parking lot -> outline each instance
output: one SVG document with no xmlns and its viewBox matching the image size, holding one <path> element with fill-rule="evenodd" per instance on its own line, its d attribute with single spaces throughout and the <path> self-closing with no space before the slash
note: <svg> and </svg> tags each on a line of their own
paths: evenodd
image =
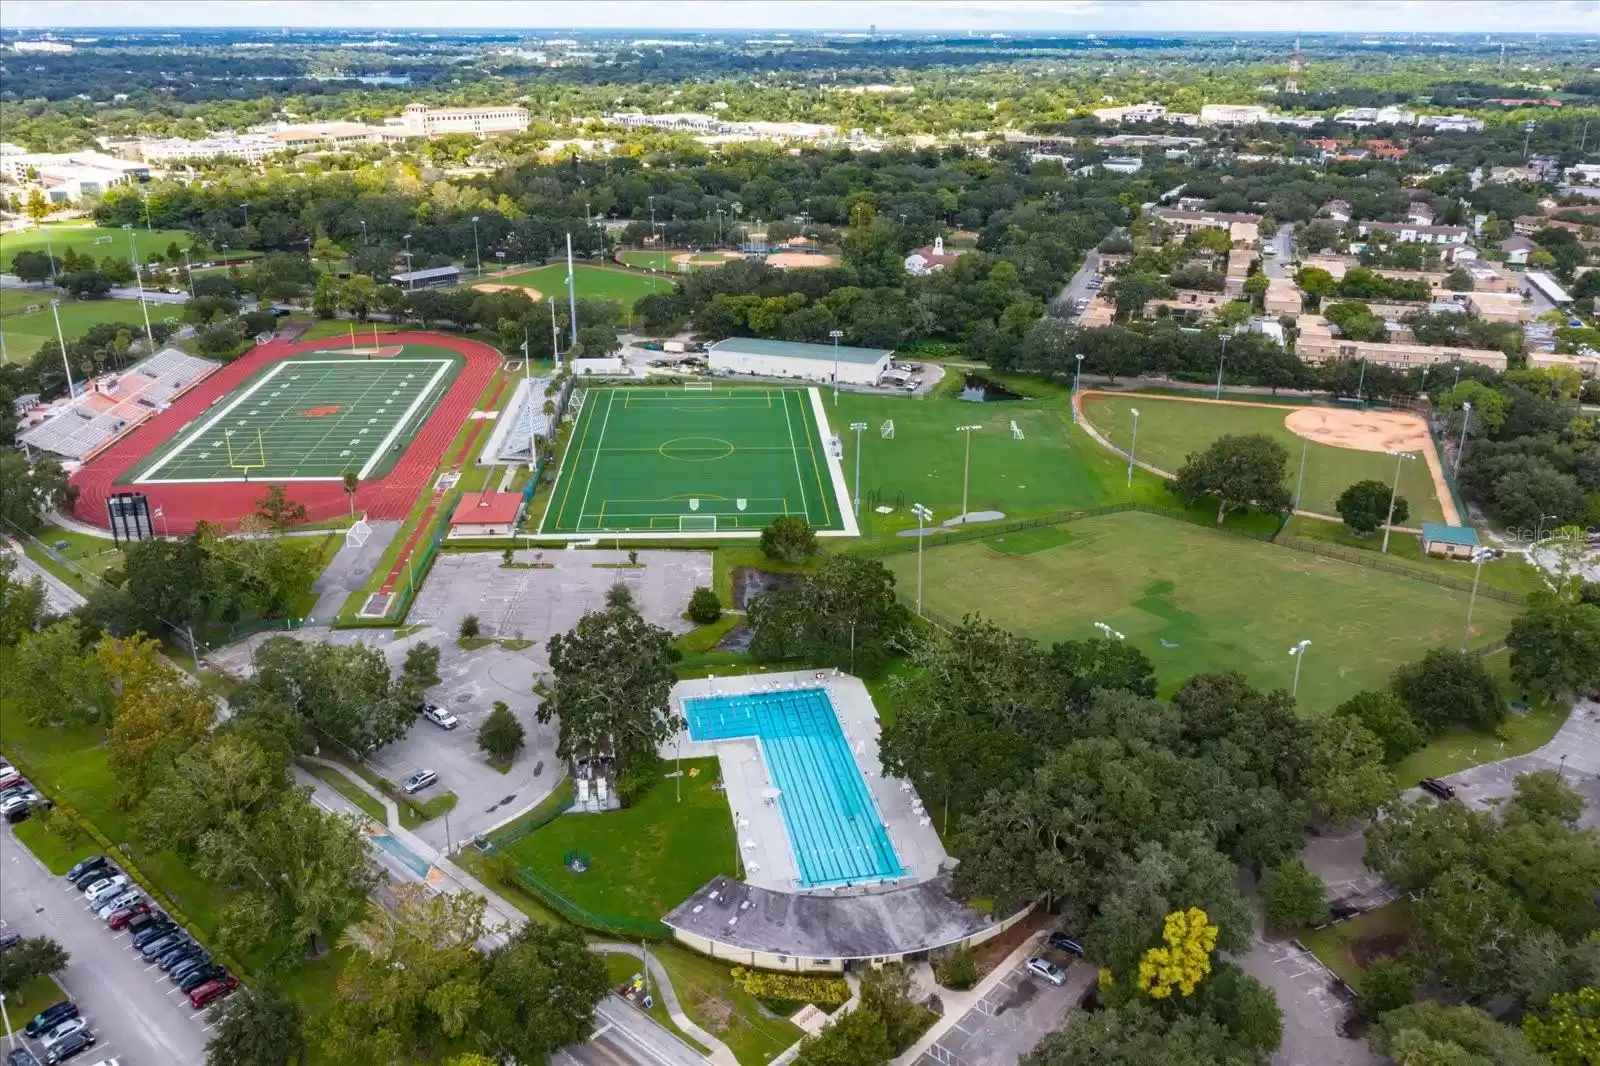
<svg viewBox="0 0 1600 1066">
<path fill-rule="evenodd" d="M 1057 953 L 1040 952 L 1067 970 L 1066 984 L 1057 986 L 1030 973 L 1022 962 L 1017 965 L 918 1060 L 919 1066 L 1012 1066 L 1047 1034 L 1063 1027 L 1068 1013 L 1096 980 L 1096 970 L 1092 965 Z"/>
<path fill-rule="evenodd" d="M 79 1007 L 99 1042 L 73 1061 L 86 1065 L 114 1058 L 123 1066 L 200 1066 L 208 1036 L 204 1011 L 196 1011 L 158 968 L 149 966 L 127 946 L 127 934 L 113 934 L 86 905 L 82 895 L 62 878 L 51 874 L 6 828 L 0 834 L 0 918 L 25 937 L 48 936 L 62 945 L 70 955 L 69 965 L 57 975 L 58 984 Z M 28 1018 L 12 1018 L 19 1032 L 19 1045 L 26 1043 L 42 1061 L 44 1056 L 36 1041 L 23 1041 L 20 1032 Z"/>
<path fill-rule="evenodd" d="M 1362 1040 L 1349 1039 L 1338 1035 L 1338 1026 L 1350 1012 L 1350 1004 L 1333 985 L 1333 976 L 1315 957 L 1291 941 L 1266 941 L 1258 939 L 1249 953 L 1239 960 L 1240 967 L 1272 989 L 1283 1014 L 1282 1047 L 1272 1057 L 1273 1066 L 1375 1066 L 1380 1061 Z"/>
</svg>

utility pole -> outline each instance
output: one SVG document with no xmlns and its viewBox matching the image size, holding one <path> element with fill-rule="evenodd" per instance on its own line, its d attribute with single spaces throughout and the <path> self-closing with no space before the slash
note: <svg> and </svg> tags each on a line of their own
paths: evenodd
<svg viewBox="0 0 1600 1066">
<path fill-rule="evenodd" d="M 922 561 L 924 522 L 932 520 L 933 515 L 930 509 L 920 504 L 914 503 L 911 510 L 918 520 L 917 577 L 916 611 L 918 616 L 922 617 L 922 604 L 923 572 Z"/>
<path fill-rule="evenodd" d="M 73 386 L 72 372 L 68 361 L 66 348 L 59 318 L 58 310 L 60 301 L 53 298 L 50 303 L 62 356 L 66 376 L 69 399 L 75 398 L 75 392 Z"/>
<path fill-rule="evenodd" d="M 970 446 L 972 433 L 981 429 L 981 424 L 957 426 L 955 431 L 965 433 L 966 439 L 963 478 L 962 512 L 957 521 L 964 523 L 970 520 L 968 507 L 969 499 L 970 459 Z"/>
<path fill-rule="evenodd" d="M 1464 415 L 1462 428 L 1458 445 L 1457 455 L 1452 466 L 1452 474 L 1458 474 L 1470 422 L 1470 417 L 1473 404 L 1469 401 L 1464 401 L 1462 405 Z"/>
<path fill-rule="evenodd" d="M 1480 548 L 1474 552 L 1472 558 L 1475 565 L 1475 573 L 1460 647 L 1460 651 L 1464 654 L 1467 650 L 1473 613 L 1483 565 L 1492 558 L 1492 553 L 1487 550 Z"/>
<path fill-rule="evenodd" d="M 573 264 L 571 235 L 569 231 L 566 235 L 566 246 L 568 273 L 566 278 L 568 288 L 570 323 L 570 344 L 575 346 L 578 342 L 578 326 L 576 317 L 575 294 L 575 284 Z"/>
<path fill-rule="evenodd" d="M 1078 422 L 1078 411 L 1077 407 L 1081 383 L 1081 370 L 1085 356 L 1079 352 L 1075 357 L 1075 372 L 1073 390 L 1070 406 L 1074 425 Z"/>
<path fill-rule="evenodd" d="M 478 229 L 478 223 L 481 216 L 471 216 L 471 221 L 473 230 L 475 257 L 475 275 L 481 276 L 481 269 L 482 265 Z"/>
<path fill-rule="evenodd" d="M 1303 438 L 1302 456 L 1300 461 L 1296 487 L 1292 506 L 1292 510 L 1298 510 L 1300 506 L 1302 491 L 1310 438 Z"/>
<path fill-rule="evenodd" d="M 866 422 L 852 422 L 849 428 L 856 432 L 855 459 L 854 514 L 859 517 L 860 497 L 860 473 L 862 442 L 862 432 L 868 427 Z"/>
<path fill-rule="evenodd" d="M 1221 353 L 1219 359 L 1219 367 L 1215 394 L 1215 398 L 1220 400 L 1223 382 L 1227 343 L 1229 338 L 1229 334 L 1223 334 L 1220 339 L 1221 347 Z"/>
</svg>

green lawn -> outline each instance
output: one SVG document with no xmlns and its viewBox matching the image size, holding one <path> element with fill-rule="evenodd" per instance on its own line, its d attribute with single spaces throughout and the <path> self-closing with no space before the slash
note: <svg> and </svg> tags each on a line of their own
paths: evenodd
<svg viewBox="0 0 1600 1066">
<path fill-rule="evenodd" d="M 1427 777 L 1440 777 L 1476 765 L 1524 754 L 1548 743 L 1563 725 L 1571 710 L 1571 704 L 1534 699 L 1530 701 L 1528 713 L 1513 715 L 1493 734 L 1457 726 L 1432 739 L 1426 747 L 1409 756 L 1393 768 L 1402 787 L 1409 787 Z M 1486 667 L 1497 680 L 1508 701 L 1521 697 L 1509 677 L 1510 655 L 1502 652 L 1487 658 Z"/>
<path fill-rule="evenodd" d="M 49 307 L 50 293 L 28 291 L 28 297 L 19 301 L 14 295 L 4 307 L 5 316 L 0 323 L 5 335 L 7 355 L 14 361 L 26 360 L 49 340 L 56 340 L 56 324 Z M 144 315 L 138 300 L 109 299 L 79 300 L 68 298 L 58 310 L 63 335 L 70 341 L 85 334 L 91 326 L 103 323 L 115 323 L 124 326 L 135 337 L 144 336 Z M 147 309 L 153 324 L 176 318 L 182 310 L 176 305 L 148 304 Z M 39 305 L 41 309 L 30 313 L 22 313 L 30 305 Z M 4 290 L 10 295 L 18 290 Z"/>
<path fill-rule="evenodd" d="M 602 958 L 606 965 L 612 989 L 617 989 L 630 982 L 635 975 L 643 975 L 645 971 L 644 963 L 634 955 L 618 953 L 604 953 Z M 652 1019 L 672 1032 L 703 1055 L 708 1055 L 708 1049 L 678 1028 L 667 1009 L 663 998 L 653 979 L 648 983 L 653 1002 L 647 1012 Z M 635 998 L 635 1006 L 642 1006 L 639 1000 Z"/>
<path fill-rule="evenodd" d="M 1116 396 L 1096 395 L 1085 398 L 1083 405 L 1088 420 L 1114 443 L 1126 448 L 1131 438 L 1133 407 L 1141 411 L 1136 457 L 1175 474 L 1189 454 L 1204 450 L 1213 440 L 1228 434 L 1264 434 L 1279 442 L 1287 452 L 1286 483 L 1293 491 L 1305 440 L 1283 424 L 1291 409 L 1219 405 L 1132 394 Z M 1393 483 L 1397 460 L 1379 452 L 1367 452 L 1312 443 L 1307 452 L 1301 509 L 1336 515 L 1335 500 L 1353 482 L 1370 479 Z M 1411 505 L 1407 525 L 1444 520 L 1425 462 L 1420 455 L 1402 468 L 1400 493 Z"/>
<path fill-rule="evenodd" d="M 1322 930 L 1306 932 L 1299 937 L 1301 943 L 1348 984 L 1357 986 L 1366 964 L 1373 957 L 1398 954 L 1409 936 L 1409 902 L 1403 898 Z"/>
<path fill-rule="evenodd" d="M 684 271 L 682 264 L 672 261 L 675 256 L 686 253 L 687 249 L 675 249 L 655 250 L 635 249 L 619 251 L 617 258 L 627 266 L 669 274 L 692 272 L 709 267 L 719 266 L 735 260 L 716 252 L 705 252 L 693 253 L 689 262 L 689 271 Z"/>
<path fill-rule="evenodd" d="M 772 1015 L 753 997 L 736 986 L 730 977 L 731 967 L 726 963 L 708 958 L 672 944 L 651 946 L 651 952 L 665 967 L 686 1013 L 691 1019 L 724 1042 L 743 1066 L 759 1066 L 772 1060 L 805 1035 L 789 1020 Z"/>
<path fill-rule="evenodd" d="M 82 859 L 99 853 L 99 849 L 91 837 L 81 832 L 69 840 L 44 830 L 43 823 L 36 819 L 30 819 L 15 826 L 12 833 L 54 874 L 63 875 Z"/>
<path fill-rule="evenodd" d="M 20 252 L 33 250 L 52 251 L 59 259 L 70 246 L 75 253 L 92 255 L 98 260 L 110 255 L 126 258 L 129 253 L 128 233 L 133 233 L 134 242 L 142 258 L 165 254 L 170 244 L 176 243 L 180 249 L 192 248 L 194 237 L 187 230 L 147 229 L 140 225 L 129 231 L 83 223 L 67 222 L 0 234 L 0 263 L 9 273 L 14 256 Z M 192 251 L 191 256 L 196 259 L 206 258 Z"/>
<path fill-rule="evenodd" d="M 712 789 L 720 774 L 716 758 L 683 760 L 682 802 L 676 800 L 673 780 L 661 780 L 630 808 L 599 814 L 566 814 L 509 847 L 518 862 L 578 905 L 602 917 L 654 922 L 718 874 L 737 875 L 734 831 L 725 793 Z M 570 873 L 563 857 L 575 850 L 588 855 L 590 869 L 580 874 Z"/>
<path fill-rule="evenodd" d="M 387 813 L 382 803 L 354 782 L 340 770 L 316 762 L 303 762 L 302 766 L 308 773 L 327 784 L 379 825 L 387 826 Z"/>
<path fill-rule="evenodd" d="M 1423 555 L 1418 537 L 1408 534 L 1391 534 L 1387 557 L 1390 562 L 1458 580 L 1473 581 L 1475 568 L 1470 563 Z M 1549 587 L 1541 570 L 1525 561 L 1521 555 L 1509 554 L 1504 558 L 1487 564 L 1482 568 L 1481 586 L 1524 595 Z M 1295 515 L 1284 530 L 1287 536 L 1327 543 L 1371 553 L 1376 558 L 1382 546 L 1382 533 L 1360 538 L 1342 524 Z"/>
<path fill-rule="evenodd" d="M 6 1009 L 13 1026 L 11 1031 L 20 1032 L 39 1012 L 68 997 L 53 978 L 47 974 L 28 979 L 17 991 L 6 996 Z M 4 1027 L 0 1025 L 0 1031 L 5 1031 Z"/>
<path fill-rule="evenodd" d="M 654 278 L 619 268 L 580 263 L 574 265 L 574 286 L 577 297 L 608 299 L 619 303 L 625 316 L 630 312 L 636 300 L 651 293 L 669 291 L 672 283 L 658 277 Z M 545 298 L 565 300 L 567 268 L 564 262 L 484 280 L 497 284 L 526 286 L 538 289 Z"/>
<path fill-rule="evenodd" d="M 1028 531 L 929 549 L 924 554 L 924 597 L 927 610 L 950 618 L 976 611 L 1009 630 L 1047 642 L 1093 636 L 1097 620 L 1119 630 L 1154 662 L 1165 693 L 1196 672 L 1236 668 L 1262 688 L 1290 687 L 1295 666 L 1286 649 L 1299 638 L 1312 640 L 1300 682 L 1300 703 L 1310 711 L 1322 711 L 1359 690 L 1380 686 L 1397 665 L 1414 660 L 1427 648 L 1459 642 L 1468 594 L 1345 562 L 1281 548 L 1142 513 L 1129 512 L 1081 520 L 1056 530 Z M 1480 596 L 1473 618 L 1477 643 L 1501 637 L 1518 609 Z M 916 552 L 885 557 L 906 593 L 915 595 Z"/>
</svg>

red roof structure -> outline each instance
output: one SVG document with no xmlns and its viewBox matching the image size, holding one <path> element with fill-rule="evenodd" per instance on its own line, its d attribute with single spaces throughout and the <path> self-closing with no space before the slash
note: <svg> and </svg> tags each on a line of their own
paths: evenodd
<svg viewBox="0 0 1600 1066">
<path fill-rule="evenodd" d="M 471 525 L 513 525 L 517 520 L 523 499 L 521 493 L 486 492 L 464 496 L 457 506 L 450 519 L 450 526 Z"/>
</svg>

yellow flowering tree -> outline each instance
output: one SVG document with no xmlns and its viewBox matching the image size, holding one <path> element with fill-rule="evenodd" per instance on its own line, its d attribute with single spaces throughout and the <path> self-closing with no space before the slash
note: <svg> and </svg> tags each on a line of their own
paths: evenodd
<svg viewBox="0 0 1600 1066">
<path fill-rule="evenodd" d="M 1546 1011 L 1538 1015 L 1531 1015 L 1524 1019 L 1523 1032 L 1529 1043 L 1558 1066 L 1581 1066 L 1600 1061 L 1600 989 L 1585 986 L 1575 993 L 1554 995 Z"/>
<path fill-rule="evenodd" d="M 1211 972 L 1211 955 L 1215 947 L 1219 930 L 1209 920 L 1205 910 L 1193 906 L 1185 911 L 1175 911 L 1166 916 L 1163 934 L 1164 946 L 1149 949 L 1140 961 L 1137 988 L 1153 999 L 1170 999 L 1175 993 L 1185 997 L 1193 994 L 1198 984 Z"/>
</svg>

